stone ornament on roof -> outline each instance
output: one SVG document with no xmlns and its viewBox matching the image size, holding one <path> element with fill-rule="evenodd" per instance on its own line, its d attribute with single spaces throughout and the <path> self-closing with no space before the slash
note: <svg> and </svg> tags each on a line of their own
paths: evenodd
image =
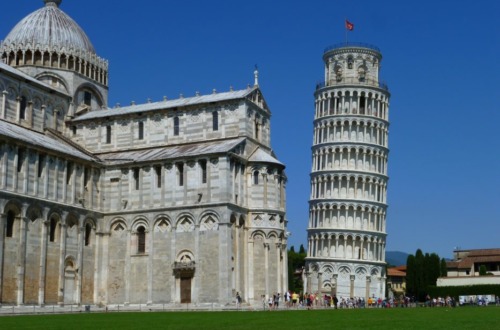
<svg viewBox="0 0 500 330">
<path fill-rule="evenodd" d="M 44 0 L 44 2 L 46 6 L 49 5 L 54 5 L 58 7 L 59 7 L 62 2 L 62 0 Z"/>
</svg>

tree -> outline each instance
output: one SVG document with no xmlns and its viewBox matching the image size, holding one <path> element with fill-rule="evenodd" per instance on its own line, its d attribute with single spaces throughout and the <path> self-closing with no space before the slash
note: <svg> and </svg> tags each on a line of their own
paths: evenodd
<svg viewBox="0 0 500 330">
<path fill-rule="evenodd" d="M 414 255 L 410 254 L 407 258 L 406 283 L 406 290 L 408 294 L 412 296 L 416 296 L 415 287 L 416 289 L 415 276 L 415 259 Z"/>
<path fill-rule="evenodd" d="M 487 275 L 487 270 L 485 265 L 480 265 L 479 270 L 479 274 L 480 276 L 484 276 Z"/>
<path fill-rule="evenodd" d="M 447 266 L 446 261 L 443 257 L 441 260 L 441 264 L 440 269 L 441 277 L 446 277 L 447 275 Z"/>
<path fill-rule="evenodd" d="M 301 277 L 296 277 L 295 274 L 296 270 L 302 269 L 305 265 L 306 252 L 303 246 L 304 245 L 300 245 L 299 253 L 296 253 L 293 245 L 288 252 L 288 269 L 289 289 L 295 292 L 299 292 L 303 291 L 303 285 Z"/>
<path fill-rule="evenodd" d="M 423 253 L 419 248 L 416 252 L 415 257 L 415 295 L 419 301 L 425 301 L 425 292 L 424 288 L 426 287 L 425 279 L 424 258 L 425 258 Z"/>
<path fill-rule="evenodd" d="M 415 297 L 419 301 L 425 301 L 430 286 L 435 286 L 438 278 L 442 275 L 443 267 L 442 263 L 444 262 L 444 268 L 446 271 L 446 261 L 441 261 L 438 255 L 434 253 L 423 253 L 419 248 L 414 255 L 409 255 L 407 259 L 406 290 L 408 294 Z"/>
</svg>

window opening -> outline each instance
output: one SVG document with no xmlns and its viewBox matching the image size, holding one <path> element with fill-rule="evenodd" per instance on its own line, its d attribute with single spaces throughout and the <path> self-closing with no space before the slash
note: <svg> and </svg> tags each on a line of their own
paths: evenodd
<svg viewBox="0 0 500 330">
<path fill-rule="evenodd" d="M 71 184 L 70 183 L 73 171 L 73 163 L 69 162 L 67 164 L 66 182 L 67 185 Z"/>
<path fill-rule="evenodd" d="M 353 67 L 353 58 L 349 57 L 351 58 L 348 58 L 348 69 L 352 69 Z"/>
<path fill-rule="evenodd" d="M 174 120 L 174 136 L 178 136 L 179 134 L 179 117 L 175 116 L 173 120 Z"/>
<path fill-rule="evenodd" d="M 49 240 L 51 242 L 55 242 L 56 231 L 57 223 L 56 219 L 52 218 L 50 221 L 50 225 Z"/>
<path fill-rule="evenodd" d="M 39 154 L 38 157 L 38 172 L 37 174 L 39 179 L 42 175 L 45 161 L 45 156 L 41 154 Z"/>
<path fill-rule="evenodd" d="M 201 160 L 199 161 L 201 172 L 201 176 L 202 182 L 203 184 L 207 183 L 207 161 L 205 160 Z"/>
<path fill-rule="evenodd" d="M 20 111 L 19 115 L 20 119 L 26 119 L 26 112 L 27 104 L 27 100 L 25 96 L 22 96 L 20 100 Z"/>
<path fill-rule="evenodd" d="M 212 113 L 213 130 L 214 131 L 218 131 L 219 127 L 219 118 L 218 113 L 219 112 L 215 111 L 213 112 Z"/>
<path fill-rule="evenodd" d="M 89 246 L 90 244 L 90 239 L 92 227 L 91 225 L 87 223 L 85 227 L 85 246 Z"/>
<path fill-rule="evenodd" d="M 178 175 L 178 184 L 179 186 L 183 186 L 184 184 L 184 164 L 182 163 L 178 163 L 177 165 L 176 163 Z"/>
<path fill-rule="evenodd" d="M 107 125 L 109 126 L 106 126 L 106 143 L 109 144 L 111 143 L 111 139 L 112 131 L 111 126 Z"/>
<path fill-rule="evenodd" d="M 15 216 L 14 212 L 10 211 L 9 211 L 7 215 L 7 224 L 6 233 L 6 237 L 13 237 L 13 233 Z"/>
<path fill-rule="evenodd" d="M 141 227 L 139 227 L 137 231 L 138 241 L 138 248 L 137 252 L 140 253 L 145 253 L 146 237 L 145 229 L 142 225 Z"/>
<path fill-rule="evenodd" d="M 133 171 L 133 175 L 135 183 L 135 190 L 139 190 L 139 168 L 135 168 Z"/>
<path fill-rule="evenodd" d="M 143 123 L 142 121 L 138 123 L 138 138 L 139 140 L 143 140 L 144 138 L 144 121 Z"/>
<path fill-rule="evenodd" d="M 254 185 L 258 185 L 259 183 L 259 173 L 258 171 L 254 171 L 253 176 L 253 181 Z"/>
<path fill-rule="evenodd" d="M 86 91 L 84 93 L 84 104 L 90 107 L 91 105 L 92 98 L 92 94 L 90 92 Z"/>
<path fill-rule="evenodd" d="M 21 172 L 23 166 L 25 154 L 25 150 L 23 148 L 19 148 L 18 150 L 17 167 L 17 171 L 18 173 Z"/>
<path fill-rule="evenodd" d="M 157 188 L 161 188 L 162 184 L 162 166 L 155 166 L 156 178 L 157 184 Z"/>
</svg>

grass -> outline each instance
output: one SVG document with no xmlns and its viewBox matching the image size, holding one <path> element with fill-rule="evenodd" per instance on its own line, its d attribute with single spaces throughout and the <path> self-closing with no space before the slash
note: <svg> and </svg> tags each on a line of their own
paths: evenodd
<svg viewBox="0 0 500 330">
<path fill-rule="evenodd" d="M 366 330 L 377 329 L 481 329 L 500 329 L 500 307 L 492 307 L 430 308 L 415 308 L 332 310 L 265 311 L 215 312 L 165 312 L 77 314 L 9 316 L 0 317 L 0 329 L 91 329 L 95 330 L 108 329 L 180 329 L 186 330 L 195 329 L 251 329 L 256 330 L 273 329 L 362 329 Z"/>
</svg>

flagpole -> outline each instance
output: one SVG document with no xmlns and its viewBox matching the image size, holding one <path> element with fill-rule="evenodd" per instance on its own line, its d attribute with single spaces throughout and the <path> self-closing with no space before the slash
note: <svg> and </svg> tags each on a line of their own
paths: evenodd
<svg viewBox="0 0 500 330">
<path fill-rule="evenodd" d="M 345 30 L 345 34 L 346 46 L 348 45 L 348 30 L 346 26 L 345 25 L 347 21 L 347 18 L 345 18 L 344 26 Z"/>
</svg>

